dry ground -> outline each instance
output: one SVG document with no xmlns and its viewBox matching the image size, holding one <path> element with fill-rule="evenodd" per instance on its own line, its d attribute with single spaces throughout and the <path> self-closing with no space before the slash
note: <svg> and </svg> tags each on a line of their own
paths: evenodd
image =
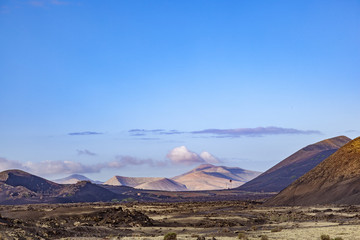
<svg viewBox="0 0 360 240">
<path fill-rule="evenodd" d="M 360 239 L 360 207 L 356 206 L 295 207 L 265 207 L 261 205 L 261 201 L 216 201 L 212 202 L 155 203 L 129 203 L 125 204 L 95 203 L 60 204 L 0 206 L 0 235 L 2 239 L 133 239 L 146 239 L 150 240 L 163 239 L 165 234 L 171 232 L 177 233 L 178 239 L 220 239 L 237 239 L 240 233 L 248 239 L 261 239 L 261 235 L 265 235 L 270 239 L 319 239 L 322 234 L 329 234 L 332 238 L 339 237 L 343 239 Z"/>
</svg>

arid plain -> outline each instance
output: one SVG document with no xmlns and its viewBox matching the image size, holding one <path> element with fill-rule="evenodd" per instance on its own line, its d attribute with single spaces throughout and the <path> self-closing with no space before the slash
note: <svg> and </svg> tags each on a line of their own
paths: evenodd
<svg viewBox="0 0 360 240">
<path fill-rule="evenodd" d="M 0 235 L 2 239 L 129 239 L 163 239 L 166 234 L 172 232 L 177 233 L 177 239 L 240 239 L 288 239 L 320 239 L 321 235 L 328 235 L 332 238 L 345 239 L 360 239 L 360 206 L 339 206 L 277 207 L 266 207 L 262 205 L 262 200 L 256 201 L 218 201 L 171 203 L 142 203 L 136 202 L 123 204 L 111 203 L 42 204 L 36 205 L 3 206 L 0 209 L 1 214 L 0 225 Z"/>
</svg>

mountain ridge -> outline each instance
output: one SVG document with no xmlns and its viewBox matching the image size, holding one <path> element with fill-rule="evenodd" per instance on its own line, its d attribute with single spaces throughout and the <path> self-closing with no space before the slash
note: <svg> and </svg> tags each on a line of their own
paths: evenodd
<svg viewBox="0 0 360 240">
<path fill-rule="evenodd" d="M 351 139 L 345 136 L 339 136 L 327 139 L 308 145 L 294 153 L 252 180 L 239 187 L 239 190 L 257 192 L 278 192 L 290 185 L 294 181 L 300 177 L 337 151 L 341 147 L 350 141 Z"/>
<path fill-rule="evenodd" d="M 175 191 L 185 191 L 188 189 L 184 185 L 173 180 L 168 178 L 158 177 L 130 177 L 118 176 L 114 176 L 104 183 L 105 185 L 120 186 L 126 186 L 135 188 L 140 189 L 154 190 Z"/>
<path fill-rule="evenodd" d="M 358 137 L 343 146 L 336 152 L 300 178 L 298 179 L 273 198 L 266 202 L 267 205 L 302 205 L 325 204 L 360 204 L 360 188 L 359 184 L 360 178 L 360 137 Z"/>
</svg>

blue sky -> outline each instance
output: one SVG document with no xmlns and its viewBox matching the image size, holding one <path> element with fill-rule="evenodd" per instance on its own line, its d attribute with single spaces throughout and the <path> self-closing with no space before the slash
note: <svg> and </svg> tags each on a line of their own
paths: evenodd
<svg viewBox="0 0 360 240">
<path fill-rule="evenodd" d="M 137 176 L 175 176 L 205 162 L 263 171 L 304 146 L 333 136 L 346 135 L 352 138 L 359 136 L 360 101 L 360 1 L 299 1 L 148 1 L 22 0 L 0 0 L 0 170 L 19 168 L 50 178 L 77 172 L 104 181 L 114 175 Z"/>
</svg>

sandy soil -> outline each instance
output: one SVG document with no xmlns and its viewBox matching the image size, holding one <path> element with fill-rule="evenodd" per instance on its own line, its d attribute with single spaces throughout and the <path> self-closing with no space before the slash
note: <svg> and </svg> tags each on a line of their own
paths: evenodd
<svg viewBox="0 0 360 240">
<path fill-rule="evenodd" d="M 237 239 L 239 234 L 249 239 L 261 239 L 261 235 L 265 235 L 270 239 L 319 239 L 322 234 L 330 235 L 331 238 L 340 237 L 344 239 L 360 239 L 360 206 L 281 207 L 263 207 L 260 201 L 216 201 L 214 202 L 153 203 L 133 203 L 121 204 L 99 203 L 30 205 L 12 206 L 0 206 L 0 239 L 112 239 L 120 239 L 127 240 L 134 239 L 151 240 L 164 239 L 164 235 L 170 232 L 177 232 L 177 239 L 204 239 L 208 240 L 219 239 Z"/>
</svg>

